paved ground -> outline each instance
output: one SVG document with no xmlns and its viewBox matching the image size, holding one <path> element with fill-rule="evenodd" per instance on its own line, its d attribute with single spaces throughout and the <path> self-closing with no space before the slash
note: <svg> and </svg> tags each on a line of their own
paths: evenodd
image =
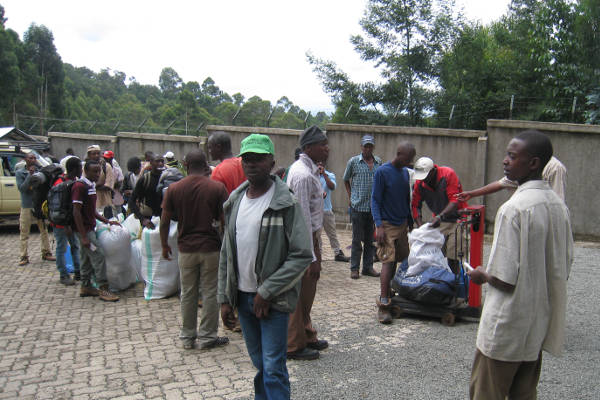
<svg viewBox="0 0 600 400">
<path fill-rule="evenodd" d="M 229 334 L 232 343 L 222 349 L 183 351 L 177 338 L 180 321 L 178 298 L 144 301 L 142 284 L 123 292 L 120 302 L 110 304 L 91 298 L 78 298 L 77 288 L 60 286 L 54 264 L 39 260 L 39 236 L 33 233 L 29 252 L 35 261 L 26 267 L 18 267 L 18 232 L 4 229 L 0 236 L 0 398 L 40 399 L 87 398 L 168 399 L 197 398 L 216 399 L 252 398 L 251 379 L 255 373 L 247 355 L 242 337 L 238 334 Z M 378 279 L 372 278 L 350 279 L 346 264 L 331 262 L 332 252 L 326 248 L 326 258 L 313 313 L 313 319 L 321 337 L 329 340 L 331 346 L 316 362 L 288 362 L 294 399 L 460 399 L 467 398 L 467 389 L 477 327 L 476 323 L 462 322 L 453 327 L 442 326 L 437 320 L 410 318 L 395 320 L 393 325 L 383 326 L 376 322 L 374 301 L 378 288 Z M 600 399 L 598 390 L 600 349 L 600 307 L 598 300 L 600 281 L 596 268 L 600 247 L 596 244 L 579 243 L 569 285 L 567 352 L 563 358 L 545 357 L 539 389 L 541 399 Z M 343 245 L 350 244 L 349 232 L 343 230 L 340 234 Z"/>
</svg>

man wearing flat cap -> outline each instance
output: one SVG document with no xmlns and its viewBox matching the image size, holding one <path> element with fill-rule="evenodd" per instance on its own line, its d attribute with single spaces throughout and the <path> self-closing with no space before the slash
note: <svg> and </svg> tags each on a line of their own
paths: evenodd
<svg viewBox="0 0 600 400">
<path fill-rule="evenodd" d="M 302 132 L 299 143 L 302 150 L 298 160 L 291 165 L 287 177 L 287 184 L 293 191 L 301 207 L 305 222 L 309 230 L 313 252 L 312 262 L 303 277 L 300 296 L 297 307 L 290 317 L 288 333 L 288 359 L 312 360 L 319 357 L 319 351 L 328 348 L 327 340 L 318 340 L 317 332 L 312 326 L 310 314 L 315 296 L 321 269 L 321 256 L 318 239 L 323 223 L 323 192 L 321 184 L 318 163 L 324 163 L 328 157 L 329 150 L 327 137 L 320 128 L 313 126 Z"/>
<path fill-rule="evenodd" d="M 352 242 L 350 266 L 352 279 L 358 279 L 361 255 L 362 252 L 363 264 L 362 275 L 378 277 L 379 273 L 373 270 L 373 261 L 375 253 L 375 248 L 373 244 L 374 228 L 374 222 L 371 210 L 371 197 L 375 170 L 382 165 L 381 159 L 373 154 L 375 143 L 373 136 L 367 134 L 361 138 L 361 153 L 351 158 L 348 162 L 343 177 L 349 200 L 350 211 L 352 226 Z"/>
</svg>

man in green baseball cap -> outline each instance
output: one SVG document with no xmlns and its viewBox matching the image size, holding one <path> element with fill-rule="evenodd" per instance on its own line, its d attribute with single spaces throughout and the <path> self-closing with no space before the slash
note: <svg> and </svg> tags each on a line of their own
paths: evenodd
<svg viewBox="0 0 600 400">
<path fill-rule="evenodd" d="M 299 297 L 302 276 L 312 260 L 311 241 L 300 205 L 285 183 L 271 173 L 274 163 L 274 147 L 268 135 L 253 134 L 242 140 L 240 154 L 247 181 L 234 190 L 224 205 L 225 227 L 219 267 L 218 301 L 221 305 L 221 317 L 225 326 L 232 326 L 235 322 L 233 309 L 237 308 L 246 346 L 253 364 L 258 370 L 254 382 L 256 397 L 290 399 L 290 385 L 286 363 L 288 324 L 290 313 L 294 311 Z"/>
</svg>

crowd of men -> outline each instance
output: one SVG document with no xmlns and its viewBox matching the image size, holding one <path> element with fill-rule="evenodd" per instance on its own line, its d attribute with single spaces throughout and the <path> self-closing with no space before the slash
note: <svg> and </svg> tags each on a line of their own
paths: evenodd
<svg viewBox="0 0 600 400">
<path fill-rule="evenodd" d="M 459 269 L 455 235 L 459 212 L 470 198 L 506 188 L 516 191 L 497 213 L 492 250 L 487 268 L 479 267 L 469 273 L 474 283 L 489 284 L 478 333 L 470 389 L 471 399 L 535 398 L 543 350 L 559 355 L 562 350 L 565 325 L 566 283 L 572 261 L 572 238 L 568 210 L 563 200 L 566 189 L 566 168 L 554 157 L 549 137 L 537 131 L 525 131 L 510 142 L 503 162 L 505 177 L 485 187 L 465 192 L 454 169 L 436 164 L 426 156 L 413 163 L 417 150 L 410 142 L 399 142 L 395 157 L 387 163 L 374 154 L 375 140 L 372 135 L 362 136 L 359 154 L 349 159 L 343 174 L 352 225 L 352 246 L 349 260 L 343 253 L 336 235 L 330 192 L 336 188 L 335 174 L 325 169 L 329 153 L 328 137 L 315 125 L 301 134 L 295 163 L 273 175 L 276 151 L 268 135 L 251 134 L 241 142 L 239 155 L 233 156 L 229 134 L 218 132 L 208 139 L 209 154 L 219 165 L 211 168 L 202 149 L 191 150 L 180 163 L 171 151 L 162 156 L 147 151 L 142 162 L 137 156 L 128 160 L 125 174 L 110 151 L 102 152 L 98 145 L 90 145 L 83 161 L 69 153 L 61 162 L 66 172 L 53 185 L 71 183 L 73 224 L 53 227 L 56 245 L 56 262 L 61 284 L 70 285 L 81 279 L 80 296 L 96 296 L 105 301 L 116 301 L 120 298 L 108 288 L 104 255 L 94 232 L 97 220 L 118 225 L 111 217 L 128 209 L 146 229 L 160 229 L 162 256 L 168 259 L 173 255 L 168 240 L 171 219 L 177 221 L 177 241 L 181 288 L 181 338 L 183 349 L 207 349 L 228 344 L 228 338 L 217 336 L 219 313 L 225 328 L 240 326 L 252 362 L 258 371 L 254 380 L 256 399 L 290 399 L 290 386 L 286 359 L 313 360 L 330 344 L 320 337 L 310 317 L 322 265 L 322 230 L 326 231 L 337 261 L 349 262 L 351 280 L 364 276 L 380 277 L 380 292 L 376 299 L 379 323 L 392 322 L 390 282 L 398 264 L 409 256 L 408 232 L 423 224 L 422 205 L 425 201 L 433 216 L 429 224 L 446 236 L 445 254 L 454 273 Z M 28 262 L 27 237 L 32 220 L 30 177 L 37 169 L 35 156 L 27 156 L 25 169 L 16 172 L 22 197 L 21 226 L 21 266 Z M 43 220 L 38 220 L 42 241 L 42 259 L 54 261 Z M 64 267 L 67 242 L 70 246 L 74 267 L 74 281 Z M 166 187 L 165 164 L 170 169 L 173 182 Z M 376 255 L 382 263 L 381 273 L 372 268 Z M 197 317 L 200 299 L 202 312 L 199 328 Z M 152 224 L 152 217 L 160 216 L 159 227 Z M 163 183 L 166 190 L 156 190 Z"/>
</svg>

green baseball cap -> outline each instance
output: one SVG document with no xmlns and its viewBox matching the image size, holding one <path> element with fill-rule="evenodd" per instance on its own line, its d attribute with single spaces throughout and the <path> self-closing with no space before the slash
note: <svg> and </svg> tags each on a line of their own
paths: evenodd
<svg viewBox="0 0 600 400">
<path fill-rule="evenodd" d="M 258 134 L 254 133 L 244 139 L 241 143 L 241 147 L 239 155 L 240 156 L 246 153 L 270 154 L 274 155 L 274 146 L 270 138 L 266 135 Z"/>
</svg>

